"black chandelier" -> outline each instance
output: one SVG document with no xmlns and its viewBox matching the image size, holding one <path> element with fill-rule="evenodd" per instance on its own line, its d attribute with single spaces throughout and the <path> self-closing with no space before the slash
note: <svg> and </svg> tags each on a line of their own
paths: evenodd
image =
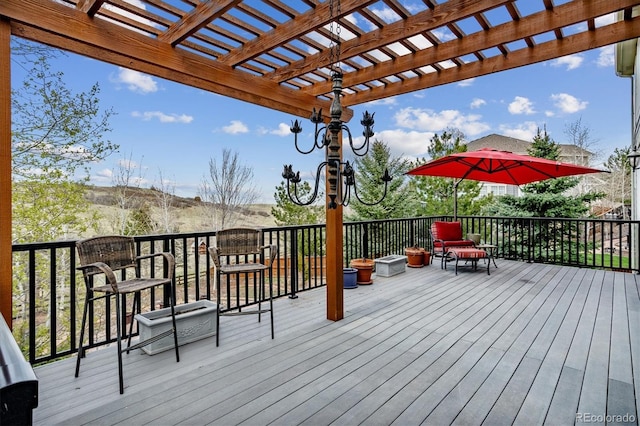
<svg viewBox="0 0 640 426">
<path fill-rule="evenodd" d="M 327 194 L 329 198 L 328 209 L 335 209 L 339 204 L 345 206 L 349 205 L 352 190 L 359 202 L 366 205 L 376 205 L 383 201 L 387 194 L 388 184 L 392 179 L 387 168 L 380 179 L 384 184 L 384 193 L 379 200 L 372 202 L 366 202 L 358 195 L 354 168 L 349 161 L 344 162 L 340 161 L 340 143 L 339 138 L 340 132 L 344 131 L 348 135 L 349 145 L 354 155 L 361 157 L 367 155 L 370 145 L 370 139 L 373 135 L 374 115 L 365 110 L 361 123 L 364 127 L 363 135 L 364 139 L 362 144 L 355 147 L 350 129 L 341 119 L 342 111 L 341 99 L 343 75 L 339 66 L 339 41 L 340 26 L 336 18 L 337 30 L 333 32 L 333 22 L 331 26 L 331 62 L 333 99 L 330 108 L 330 122 L 323 126 L 322 108 L 317 111 L 314 107 L 310 119 L 315 125 L 314 142 L 310 149 L 306 150 L 301 149 L 298 142 L 298 134 L 303 131 L 300 122 L 296 119 L 292 124 L 291 131 L 295 136 L 295 149 L 302 154 L 308 154 L 317 149 L 326 149 L 326 160 L 320 163 L 317 169 L 314 188 L 311 196 L 306 200 L 300 199 L 298 192 L 298 185 L 301 181 L 300 172 L 294 172 L 292 165 L 285 165 L 282 176 L 287 182 L 287 192 L 291 201 L 298 205 L 309 205 L 315 201 L 319 192 L 320 182 L 323 169 L 326 168 L 328 185 Z M 330 10 L 333 18 L 334 3 L 332 0 Z M 337 7 L 339 16 L 339 3 Z"/>
</svg>

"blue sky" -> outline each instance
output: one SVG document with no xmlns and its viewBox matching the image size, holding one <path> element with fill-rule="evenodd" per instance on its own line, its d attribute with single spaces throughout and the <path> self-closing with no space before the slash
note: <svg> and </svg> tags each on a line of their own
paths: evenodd
<svg viewBox="0 0 640 426">
<path fill-rule="evenodd" d="M 255 189 L 260 192 L 259 202 L 272 203 L 275 187 L 280 183 L 283 164 L 291 164 L 303 174 L 313 173 L 325 154 L 301 155 L 295 150 L 293 135 L 288 131 L 292 120 L 299 118 L 83 57 L 67 54 L 52 63 L 54 69 L 63 71 L 66 83 L 74 91 L 87 91 L 96 81 L 101 87 L 100 99 L 103 107 L 111 107 L 116 112 L 111 121 L 113 131 L 108 138 L 120 146 L 120 151 L 102 163 L 93 165 L 91 179 L 94 184 L 107 186 L 113 183 L 112 174 L 119 161 L 131 158 L 143 178 L 142 186 L 158 185 L 159 174 L 173 183 L 177 196 L 196 196 L 203 178 L 208 172 L 209 158 L 219 158 L 224 148 L 238 153 L 241 162 L 253 169 Z M 565 127 L 579 119 L 590 131 L 600 161 L 604 161 L 615 149 L 629 146 L 631 137 L 631 80 L 615 75 L 613 45 L 575 55 L 461 82 L 441 86 L 356 107 L 354 118 L 349 125 L 354 135 L 361 135 L 360 118 L 365 109 L 375 113 L 375 137 L 388 145 L 393 155 L 414 158 L 425 157 L 430 137 L 450 127 L 461 129 L 469 141 L 494 133 L 530 140 L 538 127 L 544 126 L 557 143 L 568 143 Z M 310 144 L 314 126 L 303 117 L 301 140 Z M 22 76 L 20 67 L 13 67 L 14 88 Z"/>
</svg>

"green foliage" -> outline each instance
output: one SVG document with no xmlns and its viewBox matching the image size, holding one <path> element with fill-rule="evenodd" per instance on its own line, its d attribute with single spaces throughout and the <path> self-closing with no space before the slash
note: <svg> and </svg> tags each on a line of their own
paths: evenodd
<svg viewBox="0 0 640 426">
<path fill-rule="evenodd" d="M 497 201 L 485 209 L 484 214 L 499 216 L 575 218 L 584 217 L 589 213 L 589 202 L 602 198 L 605 194 L 592 192 L 570 195 L 566 193 L 578 185 L 579 181 L 577 177 L 563 177 L 561 178 L 550 179 L 526 185 L 521 188 L 524 193 L 521 197 L 507 196 L 500 197 Z M 555 160 L 560 159 L 560 147 L 550 137 L 546 131 L 539 129 L 528 152 L 531 156 Z"/>
<path fill-rule="evenodd" d="M 100 90 L 97 83 L 86 92 L 73 93 L 65 86 L 62 73 L 51 70 L 46 56 L 40 56 L 30 65 L 31 69 L 21 87 L 12 91 L 12 169 L 14 176 L 30 178 L 36 173 L 48 174 L 58 170 L 63 171 L 70 179 L 79 168 L 84 168 L 92 162 L 100 161 L 116 150 L 117 146 L 104 139 L 107 132 L 111 130 L 107 121 L 113 113 L 111 110 L 101 111 L 99 101 Z"/>
<path fill-rule="evenodd" d="M 90 213 L 90 203 L 84 198 L 85 188 L 82 184 L 68 181 L 62 178 L 56 178 L 51 174 L 47 176 L 35 176 L 30 179 L 18 182 L 14 185 L 12 193 L 13 220 L 12 238 L 14 243 L 42 242 L 73 238 L 83 234 L 92 226 L 96 224 L 98 218 L 95 213 Z"/>
<path fill-rule="evenodd" d="M 320 223 L 324 221 L 324 207 L 319 205 L 300 206 L 292 202 L 287 193 L 286 183 L 283 180 L 276 188 L 274 195 L 276 205 L 271 208 L 271 213 L 275 219 L 276 225 L 281 226 L 292 225 L 315 224 Z M 310 184 L 306 181 L 298 184 L 298 194 L 301 200 L 305 200 L 309 197 L 311 190 Z M 318 199 L 324 199 L 323 194 L 319 194 Z"/>
<path fill-rule="evenodd" d="M 454 210 L 454 196 L 456 179 L 430 176 L 412 176 L 411 186 L 421 203 L 420 214 L 426 216 L 451 215 Z M 492 201 L 492 196 L 479 197 L 483 183 L 472 180 L 462 180 L 458 185 L 458 215 L 472 215 L 479 214 L 484 205 Z M 432 137 L 428 152 L 429 156 L 434 160 L 455 153 L 468 151 L 464 140 L 464 136 L 459 130 L 451 129 L 439 135 L 437 134 Z M 427 160 L 423 159 L 414 163 L 411 168 L 424 164 Z"/>
<path fill-rule="evenodd" d="M 130 212 L 127 217 L 127 221 L 125 229 L 125 235 L 144 235 L 152 233 L 156 227 L 151 214 L 151 209 L 149 204 L 145 203 Z"/>
<path fill-rule="evenodd" d="M 366 156 L 356 158 L 355 162 L 356 180 L 357 188 L 353 189 L 364 202 L 372 203 L 380 199 L 384 193 L 384 184 L 381 180 L 386 168 L 393 179 L 389 183 L 386 196 L 382 202 L 373 206 L 362 203 L 352 194 L 350 206 L 352 210 L 346 214 L 347 219 L 352 221 L 397 218 L 408 217 L 414 215 L 417 209 L 417 202 L 414 194 L 407 182 L 407 178 L 405 174 L 409 169 L 411 165 L 409 161 L 398 157 L 392 158 L 388 147 L 381 141 L 375 140 Z"/>
<path fill-rule="evenodd" d="M 499 198 L 485 209 L 484 215 L 515 217 L 522 218 L 507 221 L 503 226 L 509 229 L 509 233 L 518 244 L 509 245 L 518 250 L 522 249 L 532 251 L 534 261 L 543 262 L 552 259 L 575 259 L 584 249 L 582 234 L 586 232 L 575 225 L 564 225 L 563 221 L 553 226 L 532 225 L 527 218 L 536 217 L 572 218 L 585 217 L 589 210 L 589 203 L 602 197 L 602 193 L 566 194 L 580 183 L 576 177 L 562 177 L 524 185 L 522 189 L 524 193 L 521 197 L 505 196 Z M 560 158 L 560 148 L 545 131 L 539 129 L 528 152 L 532 156 L 556 160 Z M 524 256 L 524 253 L 513 252 L 508 255 L 513 257 Z M 563 244 L 564 241 L 577 241 L 577 244 Z"/>
<path fill-rule="evenodd" d="M 58 54 L 52 49 L 14 40 L 12 46 L 12 60 L 27 71 L 25 80 L 12 89 L 12 140 L 11 144 L 13 189 L 12 194 L 12 238 L 15 243 L 40 242 L 76 238 L 97 223 L 97 217 L 89 213 L 89 203 L 84 197 L 89 164 L 104 159 L 118 147 L 104 138 L 110 130 L 108 121 L 112 114 L 111 110 L 101 110 L 98 84 L 94 85 L 87 92 L 73 93 L 65 86 L 62 73 L 50 70 L 49 59 Z M 36 356 L 49 352 L 50 324 L 68 324 L 69 271 L 74 271 L 68 263 L 69 256 L 62 254 L 56 259 L 50 259 L 48 254 L 39 255 L 43 258 L 36 261 L 35 281 L 37 300 L 30 300 L 28 285 L 34 278 L 26 260 L 15 254 L 13 265 L 13 310 L 16 326 L 14 334 L 22 349 L 29 347 L 27 339 L 36 339 Z M 27 308 L 34 303 L 38 320 L 35 336 L 29 336 L 26 328 Z M 50 288 L 50 265 L 56 265 L 58 281 L 53 284 L 57 288 Z M 69 336 L 69 330 L 58 329 L 52 333 L 58 336 Z M 55 298 L 56 311 L 50 311 L 52 294 Z M 66 337 L 64 341 L 56 342 L 64 348 L 70 347 Z"/>
</svg>

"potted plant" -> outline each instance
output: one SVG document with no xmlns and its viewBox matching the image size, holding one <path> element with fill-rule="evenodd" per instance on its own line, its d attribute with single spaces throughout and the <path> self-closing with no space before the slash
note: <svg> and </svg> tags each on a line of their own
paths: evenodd
<svg viewBox="0 0 640 426">
<path fill-rule="evenodd" d="M 426 264 L 428 264 L 429 258 L 425 259 L 426 250 L 422 247 L 414 246 L 405 248 L 405 254 L 407 257 L 408 267 L 420 268 Z"/>
<path fill-rule="evenodd" d="M 357 285 L 365 285 L 372 284 L 373 282 L 371 277 L 374 265 L 375 264 L 373 259 L 365 258 L 360 258 L 356 259 L 352 259 L 350 263 L 350 267 L 357 269 Z"/>
</svg>

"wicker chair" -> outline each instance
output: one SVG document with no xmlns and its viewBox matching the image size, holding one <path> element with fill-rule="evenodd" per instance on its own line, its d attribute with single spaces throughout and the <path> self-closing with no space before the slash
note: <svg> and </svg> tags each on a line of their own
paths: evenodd
<svg viewBox="0 0 640 426">
<path fill-rule="evenodd" d="M 76 245 L 81 265 L 77 269 L 82 270 L 86 287 L 86 292 L 79 346 L 77 357 L 75 376 L 78 378 L 81 358 L 85 357 L 85 347 L 83 347 L 84 333 L 90 304 L 96 300 L 114 297 L 116 307 L 117 351 L 120 395 L 124 392 L 123 376 L 122 353 L 137 349 L 173 334 L 176 359 L 179 363 L 179 355 L 174 306 L 175 302 L 175 285 L 173 277 L 175 266 L 174 256 L 170 253 L 156 253 L 143 256 L 136 256 L 134 239 L 126 236 L 101 236 L 78 241 Z M 131 345 L 131 339 L 136 311 L 141 312 L 141 291 L 162 285 L 170 297 L 170 305 L 173 324 L 172 328 L 149 339 Z M 149 259 L 157 256 L 162 257 L 165 262 L 165 278 L 141 278 L 140 260 Z M 127 344 L 126 348 L 122 349 L 122 329 L 127 327 L 123 315 L 123 309 L 126 310 L 126 294 L 134 294 Z M 100 274 L 104 275 L 104 284 L 94 285 L 95 276 Z M 127 270 L 135 270 L 135 277 L 128 279 L 124 279 Z M 121 271 L 121 281 L 116 278 L 116 271 Z M 124 305 L 121 309 L 121 298 Z"/>
<path fill-rule="evenodd" d="M 207 248 L 214 263 L 217 307 L 216 314 L 216 346 L 219 346 L 220 324 L 220 316 L 250 315 L 257 314 L 260 323 L 262 313 L 270 312 L 271 330 L 271 338 L 274 339 L 273 296 L 272 271 L 271 266 L 278 253 L 275 245 L 262 245 L 262 233 L 259 229 L 247 228 L 232 228 L 216 232 L 216 246 Z M 256 309 L 247 309 L 243 310 L 239 308 L 233 311 L 227 310 L 222 313 L 221 304 L 221 275 L 235 274 L 237 278 L 239 273 L 250 273 L 257 274 L 260 278 L 257 297 L 258 304 Z M 265 298 L 265 279 L 264 274 L 267 269 L 269 273 L 269 293 L 268 297 L 269 303 L 268 309 L 262 307 L 262 303 Z M 267 259 L 264 255 L 266 249 L 270 251 Z M 258 257 L 259 263 L 255 262 Z"/>
<path fill-rule="evenodd" d="M 434 221 L 431 226 L 431 234 L 433 247 L 431 259 L 433 263 L 433 258 L 437 256 L 441 257 L 441 268 L 445 266 L 446 259 L 448 250 L 453 247 L 463 248 L 464 247 L 475 247 L 474 241 L 469 239 L 464 239 L 462 235 L 462 227 L 459 221 L 450 222 L 442 221 Z"/>
</svg>

